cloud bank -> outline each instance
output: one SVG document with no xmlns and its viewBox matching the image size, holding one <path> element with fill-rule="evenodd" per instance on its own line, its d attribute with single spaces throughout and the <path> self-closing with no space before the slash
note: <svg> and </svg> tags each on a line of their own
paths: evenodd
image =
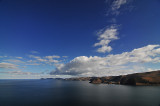
<svg viewBox="0 0 160 106">
<path fill-rule="evenodd" d="M 108 55 L 104 57 L 92 56 L 89 57 L 85 56 L 80 56 L 75 58 L 68 63 L 66 64 L 58 64 L 56 69 L 49 74 L 56 75 L 66 75 L 85 76 L 109 76 L 126 74 L 138 72 L 144 72 L 149 70 L 144 67 L 143 68 L 143 64 L 148 63 L 159 63 L 160 61 L 160 57 L 158 56 L 160 53 L 160 45 L 149 45 L 144 47 L 132 50 L 131 52 L 124 52 L 120 54 L 113 55 Z"/>
</svg>

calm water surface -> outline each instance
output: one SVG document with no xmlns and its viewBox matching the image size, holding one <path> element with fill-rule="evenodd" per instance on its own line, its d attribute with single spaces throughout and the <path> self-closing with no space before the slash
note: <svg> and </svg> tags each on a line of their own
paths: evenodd
<svg viewBox="0 0 160 106">
<path fill-rule="evenodd" d="M 160 106 L 160 86 L 130 86 L 116 85 L 112 85 L 98 84 L 100 85 L 91 84 L 86 81 L 71 81 L 51 80 L 0 80 L 0 106 Z"/>
</svg>

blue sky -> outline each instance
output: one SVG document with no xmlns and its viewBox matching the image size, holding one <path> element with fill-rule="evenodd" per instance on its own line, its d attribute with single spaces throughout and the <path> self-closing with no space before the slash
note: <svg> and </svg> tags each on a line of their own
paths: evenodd
<svg viewBox="0 0 160 106">
<path fill-rule="evenodd" d="M 102 76 L 126 74 L 131 73 L 149 71 L 160 69 L 159 65 L 160 59 L 159 60 L 160 29 L 160 1 L 158 0 L 105 0 L 33 0 L 0 0 L 0 79 L 9 78 L 29 78 L 52 77 L 88 76 Z"/>
</svg>

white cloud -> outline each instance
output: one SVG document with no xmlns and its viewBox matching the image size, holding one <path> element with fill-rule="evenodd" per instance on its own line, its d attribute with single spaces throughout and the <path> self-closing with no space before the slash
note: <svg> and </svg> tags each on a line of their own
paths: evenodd
<svg viewBox="0 0 160 106">
<path fill-rule="evenodd" d="M 0 63 L 0 68 L 11 69 L 18 69 L 18 67 L 16 66 L 19 66 L 14 64 L 8 63 Z"/>
<path fill-rule="evenodd" d="M 23 57 L 15 57 L 18 59 L 23 59 Z"/>
<path fill-rule="evenodd" d="M 9 56 L 7 56 L 0 56 L 0 58 L 5 58 Z"/>
<path fill-rule="evenodd" d="M 38 56 L 33 55 L 29 55 L 30 58 L 40 59 L 40 57 Z"/>
<path fill-rule="evenodd" d="M 2 60 L 5 61 L 13 63 L 26 63 L 20 60 L 14 59 L 8 59 L 6 60 Z"/>
<path fill-rule="evenodd" d="M 103 53 L 104 53 L 112 51 L 112 47 L 110 46 L 109 45 L 111 41 L 116 40 L 118 39 L 117 34 L 118 36 L 118 26 L 115 24 L 112 23 L 116 23 L 117 20 L 116 17 L 112 17 L 110 21 L 112 24 L 107 29 L 103 30 L 100 31 L 99 36 L 98 38 L 99 42 L 94 44 L 94 46 L 102 46 L 96 50 L 98 51 L 96 52 Z M 130 0 L 112 0 L 109 8 L 107 12 L 107 15 L 119 15 L 121 6 L 130 2 Z M 108 4 L 109 2 L 109 0 L 105 0 L 107 1 Z"/>
<path fill-rule="evenodd" d="M 117 20 L 116 17 L 112 17 L 110 21 L 112 24 L 106 29 L 105 30 L 101 30 L 98 35 L 100 36 L 98 38 L 99 42 L 94 44 L 95 48 L 97 46 L 102 46 L 96 50 L 98 51 L 96 52 L 103 53 L 104 53 L 112 51 L 112 47 L 109 45 L 111 41 L 119 39 L 118 38 L 118 25 L 112 23 L 115 23 L 116 23 Z M 113 2 L 112 0 L 109 8 L 107 12 L 107 15 L 111 14 L 112 15 L 119 15 L 121 6 L 129 2 L 131 0 L 113 0 Z M 108 1 L 110 0 L 105 0 Z"/>
<path fill-rule="evenodd" d="M 49 60 L 46 62 L 50 64 L 53 63 L 59 63 L 61 61 L 53 59 L 56 58 L 60 58 L 60 56 L 54 55 L 52 56 L 45 56 L 45 58 Z"/>
<path fill-rule="evenodd" d="M 37 61 L 42 62 L 46 62 L 47 60 L 46 59 L 38 58 Z"/>
<path fill-rule="evenodd" d="M 109 47 L 109 43 L 114 40 L 117 40 L 118 39 L 117 34 L 118 36 L 118 30 L 117 26 L 113 25 L 103 31 L 100 31 L 98 36 L 100 36 L 98 38 L 99 42 L 94 44 L 95 48 L 97 46 L 102 46 L 96 50 L 98 51 L 96 52 L 103 53 L 109 52 L 113 49 L 112 48 L 110 45 Z"/>
<path fill-rule="evenodd" d="M 121 6 L 129 2 L 131 0 L 114 0 L 111 5 L 110 9 L 108 10 L 108 14 L 117 15 L 121 14 L 120 13 L 120 10 L 118 10 L 122 7 Z"/>
<path fill-rule="evenodd" d="M 33 55 L 29 55 L 30 58 L 34 58 L 36 60 L 29 60 L 28 62 L 32 63 L 31 62 L 37 63 L 35 62 L 40 62 L 45 63 L 51 65 L 54 63 L 58 63 L 62 60 L 55 60 L 59 58 L 61 57 L 56 55 L 51 56 L 47 56 L 43 57 Z M 55 58 L 56 58 L 56 59 L 55 59 Z"/>
<path fill-rule="evenodd" d="M 68 56 L 61 56 L 64 58 L 68 58 Z"/>
<path fill-rule="evenodd" d="M 27 63 L 24 65 L 39 65 L 41 64 L 35 63 Z"/>
<path fill-rule="evenodd" d="M 112 9 L 113 11 L 118 10 L 121 6 L 122 5 L 128 2 L 126 1 L 128 0 L 114 0 L 112 5 Z"/>
<path fill-rule="evenodd" d="M 13 74 L 20 75 L 38 75 L 42 73 L 36 73 L 30 72 L 18 71 L 0 71 L 0 73 L 5 73 L 15 75 Z"/>
<path fill-rule="evenodd" d="M 33 54 L 38 54 L 40 52 L 34 51 L 29 51 Z"/>
<path fill-rule="evenodd" d="M 59 63 L 61 61 L 57 60 L 51 59 L 47 61 L 50 63 Z"/>
<path fill-rule="evenodd" d="M 144 47 L 132 50 L 131 52 L 125 52 L 121 54 L 111 55 L 107 55 L 106 57 L 90 56 L 91 57 L 84 56 L 80 56 L 73 59 L 73 60 L 66 64 L 56 64 L 57 69 L 50 73 L 52 74 L 72 75 L 89 76 L 106 76 L 117 75 L 128 74 L 137 72 L 141 72 L 148 71 L 148 67 L 147 69 L 144 65 L 146 63 L 159 63 L 160 61 L 160 56 L 159 58 L 160 52 L 160 45 L 149 45 Z"/>
<path fill-rule="evenodd" d="M 30 55 L 28 56 L 31 58 L 37 59 L 36 60 L 36 61 L 31 60 L 28 62 L 37 62 L 35 61 L 39 62 L 46 62 L 47 60 L 46 59 L 42 59 L 40 56 Z"/>
<path fill-rule="evenodd" d="M 30 60 L 26 61 L 30 63 L 31 62 L 35 62 L 33 60 Z"/>
<path fill-rule="evenodd" d="M 52 56 L 45 56 L 45 58 L 50 59 L 56 58 L 60 58 L 60 56 L 54 55 Z"/>
</svg>

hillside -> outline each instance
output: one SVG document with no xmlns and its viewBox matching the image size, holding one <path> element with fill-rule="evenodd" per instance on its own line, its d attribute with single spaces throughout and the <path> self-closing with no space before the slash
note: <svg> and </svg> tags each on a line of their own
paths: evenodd
<svg viewBox="0 0 160 106">
<path fill-rule="evenodd" d="M 138 73 L 126 75 L 118 76 L 101 77 L 93 77 L 90 79 L 90 83 L 97 84 L 103 83 L 110 84 L 114 84 L 129 85 L 160 85 L 160 69 L 159 71 L 155 71 L 142 73 Z"/>
</svg>

